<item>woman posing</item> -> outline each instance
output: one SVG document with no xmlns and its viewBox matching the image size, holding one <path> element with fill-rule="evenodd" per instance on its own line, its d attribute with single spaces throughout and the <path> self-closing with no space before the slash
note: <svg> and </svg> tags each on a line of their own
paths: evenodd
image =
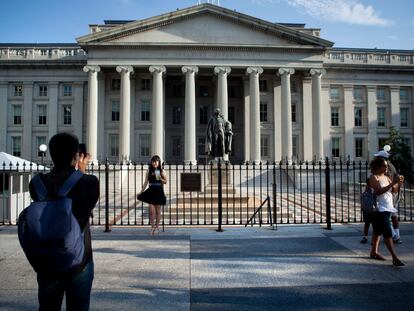
<svg viewBox="0 0 414 311">
<path fill-rule="evenodd" d="M 145 181 L 142 188 L 141 192 L 137 195 L 137 199 L 144 202 L 149 204 L 149 209 L 151 229 L 149 234 L 153 235 L 157 232 L 159 232 L 159 226 L 161 215 L 161 205 L 166 205 L 166 199 L 163 188 L 163 185 L 167 183 L 167 178 L 165 172 L 161 166 L 161 160 L 158 155 L 155 155 L 151 158 L 151 162 L 148 170 L 146 173 Z M 155 223 L 153 222 L 155 217 Z M 147 184 L 149 186 L 147 189 Z"/>
<path fill-rule="evenodd" d="M 385 244 L 392 256 L 393 264 L 395 266 L 402 266 L 405 264 L 397 257 L 392 238 L 392 233 L 390 219 L 391 213 L 395 212 L 396 210 L 393 205 L 393 199 L 392 192 L 397 192 L 399 187 L 403 184 L 404 178 L 402 175 L 395 175 L 392 180 L 385 174 L 388 167 L 387 161 L 382 158 L 375 158 L 370 165 L 372 174 L 369 179 L 369 185 L 374 191 L 376 195 L 377 206 L 374 212 L 372 221 L 373 229 L 372 245 L 371 250 L 370 257 L 379 260 L 386 260 L 378 251 L 379 249 L 380 236 L 383 235 Z"/>
</svg>

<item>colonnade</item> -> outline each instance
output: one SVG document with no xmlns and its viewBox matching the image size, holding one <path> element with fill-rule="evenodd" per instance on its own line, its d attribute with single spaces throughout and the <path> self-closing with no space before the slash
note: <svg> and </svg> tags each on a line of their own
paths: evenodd
<svg viewBox="0 0 414 311">
<path fill-rule="evenodd" d="M 245 83 L 245 94 L 249 99 L 245 106 L 245 129 L 244 133 L 245 155 L 246 161 L 259 162 L 261 158 L 260 96 L 259 79 L 264 70 L 260 67 L 247 67 L 245 72 L 248 77 L 248 83 Z M 278 130 L 279 124 L 274 120 L 275 137 L 280 137 L 281 151 L 280 157 L 287 160 L 292 160 L 292 128 L 290 83 L 291 75 L 295 73 L 295 68 L 278 68 L 277 73 L 281 80 L 280 99 L 281 107 L 273 109 L 280 112 L 280 124 L 282 129 Z M 151 154 L 157 154 L 164 158 L 165 154 L 163 137 L 164 131 L 164 95 L 163 76 L 166 72 L 166 66 L 149 66 L 149 71 L 152 75 L 152 90 L 151 113 L 152 128 L 151 147 Z M 195 77 L 199 70 L 198 66 L 184 66 L 180 69 L 185 76 L 185 125 L 184 163 L 196 163 L 196 104 Z M 130 76 L 134 71 L 133 66 L 117 66 L 116 71 L 121 75 L 120 98 L 120 104 L 119 157 L 120 161 L 129 161 L 130 157 L 131 135 L 131 120 L 130 116 L 131 106 Z M 96 161 L 98 137 L 98 74 L 101 67 L 94 65 L 86 65 L 83 70 L 89 74 L 88 82 L 87 137 L 87 143 L 92 157 L 92 161 Z M 324 73 L 324 69 L 312 69 L 308 72 L 312 76 L 311 107 L 313 121 L 310 129 L 303 129 L 313 133 L 313 154 L 319 158 L 324 155 L 323 140 L 321 92 L 321 77 Z M 221 111 L 225 119 L 228 119 L 228 104 L 227 81 L 228 76 L 231 72 L 231 68 L 224 66 L 214 67 L 214 72 L 217 77 L 217 101 L 216 105 Z M 275 142 L 275 158 L 277 148 Z M 280 136 L 275 132 L 280 131 Z M 276 106 L 278 101 L 274 100 Z"/>
</svg>

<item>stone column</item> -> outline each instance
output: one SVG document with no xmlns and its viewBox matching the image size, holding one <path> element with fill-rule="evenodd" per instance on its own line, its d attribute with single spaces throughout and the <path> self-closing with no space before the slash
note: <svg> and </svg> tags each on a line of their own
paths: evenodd
<svg viewBox="0 0 414 311">
<path fill-rule="evenodd" d="M 317 159 L 323 159 L 324 155 L 323 148 L 323 132 L 322 128 L 323 118 L 323 114 L 321 96 L 321 76 L 327 72 L 323 69 L 311 69 L 310 73 L 312 77 L 312 97 L 313 119 L 313 135 L 311 136 L 313 139 L 313 152 Z M 331 120 L 327 120 L 324 122 L 328 122 Z"/>
<path fill-rule="evenodd" d="M 214 73 L 218 76 L 217 87 L 217 107 L 220 109 L 223 116 L 225 120 L 228 120 L 228 97 L 227 78 L 228 74 L 232 71 L 230 67 L 215 67 L 214 69 Z"/>
<path fill-rule="evenodd" d="M 273 81 L 273 102 L 274 124 L 273 143 L 274 151 L 273 158 L 275 162 L 279 162 L 282 158 L 282 147 L 281 143 L 282 139 L 282 133 L 281 129 L 282 119 L 281 114 L 282 116 L 281 99 L 281 86 L 280 79 L 278 78 Z"/>
<path fill-rule="evenodd" d="M 8 114 L 7 112 L 9 107 L 8 102 L 8 84 L 5 82 L 0 82 L 0 109 L 3 113 L 0 114 L 0 150 L 7 152 L 7 118 Z M 12 108 L 10 105 L 10 109 Z"/>
<path fill-rule="evenodd" d="M 246 72 L 249 76 L 250 103 L 250 161 L 257 163 L 261 161 L 261 144 L 260 137 L 261 139 L 260 122 L 260 99 L 259 80 L 259 76 L 263 73 L 263 69 L 260 67 L 248 67 Z"/>
<path fill-rule="evenodd" d="M 97 158 L 101 161 L 105 160 L 104 155 L 109 155 L 108 146 L 105 145 L 105 107 L 109 104 L 105 96 L 105 72 L 101 72 L 98 78 L 98 103 L 100 103 L 98 106 L 98 128 L 97 126 L 98 134 L 98 138 L 97 142 L 98 146 L 97 152 Z M 86 127 L 87 129 L 87 124 Z"/>
<path fill-rule="evenodd" d="M 120 119 L 119 140 L 120 144 L 119 153 L 119 158 L 120 162 L 129 162 L 130 158 L 131 132 L 131 125 L 130 118 L 131 104 L 130 81 L 130 74 L 134 71 L 132 66 L 117 66 L 116 69 L 121 75 L 120 96 Z"/>
<path fill-rule="evenodd" d="M 243 79 L 244 93 L 244 127 L 243 131 L 244 137 L 244 162 L 249 162 L 250 160 L 250 98 L 249 83 L 249 79 L 245 78 Z"/>
<path fill-rule="evenodd" d="M 49 97 L 48 114 L 48 118 L 47 122 L 48 126 L 48 135 L 49 139 L 58 132 L 58 120 L 60 116 L 58 114 L 58 83 L 56 82 L 50 82 L 49 84 L 48 82 L 49 90 Z"/>
<path fill-rule="evenodd" d="M 282 159 L 284 160 L 291 161 L 292 157 L 292 132 L 291 109 L 291 101 L 290 80 L 290 76 L 296 71 L 292 68 L 279 68 L 278 73 L 281 77 L 281 91 L 282 113 Z"/>
<path fill-rule="evenodd" d="M 400 128 L 400 113 L 399 94 L 400 88 L 397 86 L 391 86 L 390 89 L 390 96 L 391 112 L 390 110 L 391 116 L 391 126 L 392 126 L 399 130 Z"/>
<path fill-rule="evenodd" d="M 185 75 L 185 82 L 186 80 L 185 89 L 185 128 L 184 157 L 184 163 L 187 164 L 197 164 L 196 157 L 196 116 L 195 89 L 195 74 L 198 73 L 198 67 L 194 66 L 183 66 L 182 71 Z"/>
<path fill-rule="evenodd" d="M 366 156 L 369 160 L 375 152 L 376 153 L 379 147 L 378 145 L 377 130 L 376 132 L 377 126 L 377 116 L 376 93 L 376 86 L 367 86 L 367 111 L 368 133 L 368 141 L 366 145 L 368 148 Z"/>
<path fill-rule="evenodd" d="M 344 86 L 344 135 L 345 139 L 344 144 L 344 152 L 341 153 L 348 159 L 348 155 L 351 160 L 354 154 L 353 149 L 354 142 L 353 141 L 354 117 L 353 93 L 353 89 L 352 85 Z"/>
<path fill-rule="evenodd" d="M 152 155 L 158 155 L 162 158 L 164 154 L 163 137 L 164 130 L 163 117 L 164 96 L 163 85 L 163 81 L 162 77 L 166 70 L 166 66 L 150 66 L 149 69 L 153 76 L 152 91 L 152 101 L 151 106 L 152 126 L 151 149 Z"/>
<path fill-rule="evenodd" d="M 22 146 L 22 150 L 21 157 L 26 159 L 30 159 L 37 158 L 37 149 L 36 152 L 36 157 L 32 157 L 32 143 L 33 139 L 32 134 L 33 122 L 36 117 L 35 115 L 33 119 L 33 89 L 34 87 L 33 82 L 23 82 L 23 90 L 24 88 L 23 94 L 24 98 L 23 103 L 23 127 Z"/>
<path fill-rule="evenodd" d="M 329 121 L 324 121 L 322 126 L 323 150 L 323 156 L 329 156 L 331 155 L 330 146 L 330 115 L 329 96 L 329 92 L 330 88 L 329 85 L 322 85 L 321 88 L 321 96 L 322 112 L 323 120 L 327 120 Z"/>
<path fill-rule="evenodd" d="M 84 94 L 84 82 L 75 82 L 73 85 L 73 89 L 74 102 L 72 108 L 72 125 L 74 133 L 78 138 L 80 142 L 84 142 L 83 131 L 83 110 L 84 106 L 83 102 Z"/>
<path fill-rule="evenodd" d="M 313 114 L 314 110 L 312 103 L 312 81 L 310 77 L 304 77 L 302 82 L 303 88 L 303 157 L 305 161 L 311 161 L 314 155 L 313 151 L 314 149 L 312 145 L 316 143 L 313 137 L 314 130 L 313 129 L 314 125 L 315 127 L 319 126 L 314 124 L 313 121 L 316 123 L 320 123 L 318 119 L 314 118 Z M 320 154 L 315 154 L 315 156 L 320 157 Z"/>
<path fill-rule="evenodd" d="M 97 145 L 98 123 L 98 82 L 97 75 L 100 70 L 100 66 L 85 65 L 83 70 L 89 74 L 88 83 L 88 97 L 87 120 L 87 129 L 86 142 L 91 158 L 90 157 L 91 162 L 97 162 Z"/>
</svg>

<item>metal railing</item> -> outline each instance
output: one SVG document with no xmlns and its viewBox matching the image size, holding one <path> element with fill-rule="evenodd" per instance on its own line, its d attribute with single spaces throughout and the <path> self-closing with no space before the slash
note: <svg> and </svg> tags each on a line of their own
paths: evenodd
<svg viewBox="0 0 414 311">
<path fill-rule="evenodd" d="M 164 188 L 168 203 L 162 208 L 162 225 L 217 225 L 220 230 L 223 225 L 246 225 L 247 223 L 256 225 L 271 224 L 326 223 L 328 228 L 334 223 L 362 222 L 360 196 L 364 189 L 369 170 L 367 162 L 331 162 L 327 160 L 317 162 L 238 164 L 227 163 L 198 165 L 164 164 L 164 168 L 169 180 Z M 148 164 L 123 164 L 106 162 L 88 167 L 88 173 L 96 175 L 100 181 L 101 194 L 90 221 L 94 225 L 105 225 L 107 229 L 112 225 L 129 226 L 144 226 L 149 224 L 148 205 L 137 200 L 136 196 L 143 185 Z M 28 191 L 28 183 L 32 175 L 39 173 L 37 165 L 14 169 L 8 164 L 0 165 L 0 224 L 15 224 L 19 214 L 30 202 Z M 413 221 L 414 191 L 412 185 L 405 184 L 400 191 L 399 217 L 400 221 Z M 185 173 L 195 173 L 201 186 L 200 191 L 186 191 L 181 182 Z M 269 207 L 258 210 L 266 199 Z"/>
</svg>

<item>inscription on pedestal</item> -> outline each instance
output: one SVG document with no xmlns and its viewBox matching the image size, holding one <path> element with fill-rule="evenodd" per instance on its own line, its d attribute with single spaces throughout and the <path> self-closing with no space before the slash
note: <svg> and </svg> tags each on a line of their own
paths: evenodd
<svg viewBox="0 0 414 311">
<path fill-rule="evenodd" d="M 181 191 L 184 192 L 201 192 L 201 173 L 181 173 Z"/>
</svg>

